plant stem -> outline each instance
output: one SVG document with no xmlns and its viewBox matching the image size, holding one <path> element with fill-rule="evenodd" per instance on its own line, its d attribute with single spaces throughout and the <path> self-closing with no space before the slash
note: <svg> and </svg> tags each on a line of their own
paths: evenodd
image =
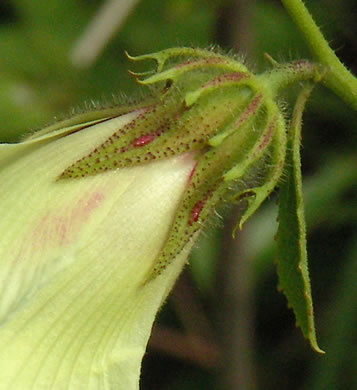
<svg viewBox="0 0 357 390">
<path fill-rule="evenodd" d="M 256 76 L 270 91 L 274 97 L 283 89 L 289 85 L 298 82 L 311 80 L 309 81 L 317 82 L 321 80 L 321 76 L 316 65 L 312 63 L 305 60 L 300 60 L 289 63 L 280 65 L 281 64 L 276 64 L 274 68 Z"/>
<path fill-rule="evenodd" d="M 319 63 L 327 68 L 327 73 L 323 78 L 322 83 L 340 97 L 357 111 L 357 80 L 341 62 L 330 47 L 317 26 L 309 12 L 306 8 L 302 0 L 281 0 L 288 13 L 302 33 L 313 55 Z"/>
</svg>

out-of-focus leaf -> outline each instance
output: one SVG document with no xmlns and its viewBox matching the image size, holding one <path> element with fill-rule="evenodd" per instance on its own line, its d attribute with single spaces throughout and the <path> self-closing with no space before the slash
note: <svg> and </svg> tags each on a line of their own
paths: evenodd
<svg viewBox="0 0 357 390">
<path fill-rule="evenodd" d="M 328 307 L 325 316 L 325 330 L 323 340 L 325 340 L 326 349 L 332 353 L 327 353 L 325 359 L 315 359 L 311 377 L 307 384 L 306 389 L 323 390 L 330 388 L 337 389 L 344 388 L 339 386 L 341 378 L 340 376 L 342 367 L 348 368 L 343 370 L 345 383 L 351 383 L 351 388 L 355 388 L 352 384 L 352 378 L 357 378 L 353 370 L 357 367 L 353 364 L 356 354 L 356 349 L 351 347 L 355 344 L 355 340 L 357 321 L 357 306 L 355 303 L 357 279 L 357 235 L 348 250 L 343 268 L 336 277 L 337 282 L 333 291 L 333 298 Z"/>
</svg>

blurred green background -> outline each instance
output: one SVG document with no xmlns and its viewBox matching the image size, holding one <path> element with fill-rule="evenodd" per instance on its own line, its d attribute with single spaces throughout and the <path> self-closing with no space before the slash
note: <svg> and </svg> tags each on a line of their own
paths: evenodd
<svg viewBox="0 0 357 390">
<path fill-rule="evenodd" d="M 319 390 L 334 389 L 357 389 L 357 310 L 356 297 L 357 275 L 357 204 L 356 113 L 322 87 L 317 87 L 308 103 L 304 118 L 302 158 L 308 229 L 308 248 L 319 345 L 328 353 L 322 357 L 314 353 L 295 326 L 293 314 L 287 307 L 285 298 L 277 292 L 274 261 L 277 206 L 275 193 L 249 222 L 235 240 L 230 239 L 236 210 L 230 209 L 224 223 L 208 227 L 192 254 L 190 267 L 185 270 L 156 323 L 143 364 L 141 386 L 142 390 L 279 389 Z M 124 49 L 134 56 L 178 45 L 207 47 L 213 44 L 235 52 L 242 52 L 253 69 L 259 71 L 269 66 L 262 55 L 267 52 L 280 62 L 310 56 L 299 34 L 278 0 L 235 1 L 231 0 L 148 0 L 137 1 L 67 0 L 32 1 L 28 0 L 3 0 L 0 4 L 0 141 L 13 143 L 24 135 L 70 113 L 75 108 L 110 102 L 113 96 L 140 96 L 139 88 L 126 72 L 132 66 L 124 56 Z M 306 0 L 306 5 L 343 62 L 357 74 L 357 4 L 355 0 Z M 289 114 L 295 91 L 283 97 Z"/>
</svg>

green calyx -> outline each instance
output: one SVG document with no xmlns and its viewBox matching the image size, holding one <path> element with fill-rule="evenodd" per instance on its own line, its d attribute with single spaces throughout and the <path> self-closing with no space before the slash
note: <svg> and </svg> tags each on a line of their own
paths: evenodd
<svg viewBox="0 0 357 390">
<path fill-rule="evenodd" d="M 116 131 L 103 143 L 97 146 L 88 154 L 63 171 L 58 180 L 85 177 L 109 170 L 143 164 L 177 155 L 194 153 L 197 163 L 187 182 L 187 187 L 174 221 L 171 231 L 148 280 L 160 275 L 202 227 L 218 203 L 224 201 L 241 202 L 243 211 L 237 225 L 239 229 L 274 189 L 283 171 L 287 143 L 285 121 L 276 99 L 277 92 L 289 83 L 301 80 L 317 80 L 317 71 L 314 65 L 304 61 L 283 65 L 276 65 L 272 70 L 256 76 L 238 60 L 209 50 L 184 48 L 177 48 L 137 57 L 129 57 L 132 61 L 155 60 L 158 68 L 152 72 L 132 73 L 140 84 L 153 87 L 153 98 L 130 108 L 139 114 L 132 121 Z"/>
</svg>

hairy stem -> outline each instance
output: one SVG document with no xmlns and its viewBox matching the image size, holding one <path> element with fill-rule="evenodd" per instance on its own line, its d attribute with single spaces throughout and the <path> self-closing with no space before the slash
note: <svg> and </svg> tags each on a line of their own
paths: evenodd
<svg viewBox="0 0 357 390">
<path fill-rule="evenodd" d="M 314 64 L 308 61 L 304 60 L 300 60 L 289 63 L 280 65 L 277 62 L 273 69 L 256 76 L 270 91 L 270 92 L 274 98 L 281 90 L 285 88 L 289 85 L 297 82 L 306 81 L 320 82 L 323 76 L 319 72 L 318 67 Z"/>
<path fill-rule="evenodd" d="M 327 72 L 322 81 L 324 85 L 335 93 L 356 110 L 357 110 L 357 80 L 341 62 L 330 47 L 305 6 L 302 0 L 281 0 L 288 13 L 302 33 L 313 55 L 318 62 L 327 68 Z"/>
</svg>

